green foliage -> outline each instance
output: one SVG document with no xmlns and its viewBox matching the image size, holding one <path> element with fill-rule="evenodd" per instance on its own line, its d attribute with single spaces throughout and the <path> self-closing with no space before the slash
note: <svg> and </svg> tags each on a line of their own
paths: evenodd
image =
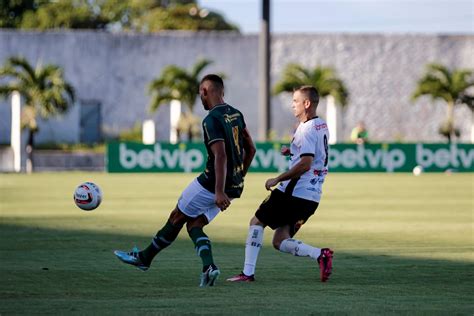
<svg viewBox="0 0 474 316">
<path fill-rule="evenodd" d="M 183 112 L 178 122 L 178 132 L 180 136 L 184 135 L 188 135 L 188 141 L 200 139 L 201 133 L 201 118 L 194 114 L 190 112 Z"/>
<path fill-rule="evenodd" d="M 148 90 L 152 97 L 150 108 L 152 112 L 156 111 L 162 104 L 168 103 L 172 100 L 178 100 L 192 112 L 199 91 L 200 77 L 201 71 L 213 62 L 205 59 L 201 59 L 194 65 L 190 71 L 187 70 L 175 65 L 170 65 L 164 68 L 158 78 L 154 79 L 150 84 Z"/>
<path fill-rule="evenodd" d="M 133 128 L 126 130 L 122 131 L 119 135 L 118 140 L 123 141 L 142 142 L 142 125 L 140 122 L 136 122 Z"/>
<path fill-rule="evenodd" d="M 64 0 L 56 2 L 51 2 L 41 6 L 35 11 L 29 11 L 24 14 L 21 24 L 21 28 L 28 29 L 38 29 L 42 30 L 58 28 L 85 29 L 103 29 L 109 21 L 107 18 L 100 14 L 100 11 L 94 9 L 87 0 Z"/>
<path fill-rule="evenodd" d="M 282 77 L 276 84 L 273 90 L 274 94 L 279 94 L 283 92 L 293 92 L 295 88 L 297 88 L 303 85 L 313 85 L 318 91 L 322 99 L 330 95 L 334 97 L 336 103 L 342 106 L 347 105 L 349 94 L 343 81 L 337 77 L 335 70 L 333 68 L 329 67 L 318 66 L 312 69 L 307 69 L 295 63 L 292 63 L 287 65 L 283 72 Z"/>
<path fill-rule="evenodd" d="M 154 32 L 166 30 L 186 30 L 199 31 L 203 30 L 208 31 L 216 30 L 220 31 L 224 30 L 237 31 L 237 27 L 225 21 L 223 17 L 217 13 L 209 11 L 205 9 L 201 9 L 193 4 L 188 5 L 174 6 L 166 9 L 162 8 L 155 8 L 142 15 L 136 19 L 136 27 L 138 30 L 145 31 Z"/>
<path fill-rule="evenodd" d="M 472 315 L 473 272 L 472 221 L 472 174 L 424 174 L 418 178 L 408 174 L 329 174 L 324 185 L 324 198 L 317 211 L 294 237 L 316 247 L 332 247 L 335 251 L 333 275 L 327 284 L 319 282 L 317 264 L 309 258 L 297 257 L 277 251 L 271 246 L 273 232 L 267 227 L 257 265 L 256 282 L 243 284 L 227 283 L 224 279 L 241 272 L 249 220 L 267 193 L 263 185 L 269 174 L 248 173 L 243 198 L 234 200 L 230 208 L 221 214 L 204 229 L 211 240 L 215 262 L 223 272 L 215 287 L 202 289 L 198 287 L 201 262 L 184 227 L 174 244 L 159 253 L 148 272 L 143 273 L 118 261 L 111 252 L 116 249 L 130 249 L 135 245 L 142 248 L 150 244 L 151 238 L 166 221 L 182 190 L 194 178 L 195 174 L 110 174 L 98 172 L 69 172 L 63 173 L 41 173 L 30 175 L 2 174 L 0 184 L 0 280 L 0 315 L 48 315 L 63 314 L 86 315 L 448 315 Z M 75 187 L 88 179 L 99 184 L 104 193 L 104 200 L 99 208 L 91 212 L 82 211 L 73 204 L 72 193 Z"/>
<path fill-rule="evenodd" d="M 170 65 L 164 68 L 158 78 L 154 79 L 150 84 L 148 88 L 148 93 L 152 96 L 150 104 L 150 111 L 155 112 L 162 104 L 168 104 L 173 100 L 179 100 L 187 109 L 188 113 L 183 113 L 178 124 L 178 133 L 181 135 L 188 135 L 188 140 L 199 138 L 201 129 L 199 118 L 193 114 L 194 106 L 198 96 L 201 72 L 213 61 L 202 59 L 197 61 L 195 65 L 189 71 L 178 66 L 174 65 Z"/>
<path fill-rule="evenodd" d="M 459 136 L 460 134 L 454 123 L 454 106 L 465 105 L 474 111 L 474 96 L 470 90 L 474 87 L 474 74 L 472 70 L 460 69 L 449 70 L 446 66 L 440 64 L 432 63 L 426 66 L 426 72 L 420 79 L 415 90 L 412 95 L 413 102 L 422 96 L 430 96 L 433 101 L 438 100 L 445 101 L 448 107 L 447 118 L 439 130 L 439 133 L 445 137 L 450 141 L 453 136 Z"/>
<path fill-rule="evenodd" d="M 21 57 L 12 57 L 8 59 L 0 70 L 0 79 L 6 79 L 7 83 L 0 85 L 0 97 L 6 98 L 14 91 L 18 91 L 24 99 L 24 104 L 22 115 L 22 126 L 36 133 L 37 129 L 36 116 L 39 115 L 44 118 L 46 118 L 66 112 L 73 103 L 75 96 L 73 87 L 64 78 L 63 71 L 59 66 L 50 64 L 45 66 L 37 65 L 35 69 L 30 65 L 26 59 Z"/>
<path fill-rule="evenodd" d="M 106 29 L 152 32 L 167 30 L 238 30 L 237 27 L 227 22 L 224 17 L 215 12 L 200 8 L 195 0 L 63 0 L 57 1 L 49 0 L 18 0 L 14 1 L 0 0 L 2 4 L 0 8 L 0 27 L 35 29 L 43 30 L 57 28 L 88 29 Z"/>
<path fill-rule="evenodd" d="M 438 132 L 439 134 L 448 139 L 448 141 L 451 141 L 451 139 L 453 136 L 460 137 L 461 133 L 460 134 L 460 129 L 455 127 L 452 121 L 447 120 L 439 127 Z"/>
<path fill-rule="evenodd" d="M 0 0 L 0 28 L 19 28 L 21 24 L 22 20 L 24 14 L 30 11 L 34 11 L 40 6 L 48 3 L 48 0 Z"/>
<path fill-rule="evenodd" d="M 474 78 L 472 70 L 460 69 L 450 70 L 442 65 L 433 63 L 427 65 L 425 73 L 418 82 L 415 90 L 412 95 L 412 100 L 416 100 L 420 97 L 426 95 L 430 96 L 433 100 L 440 99 L 447 103 L 460 104 L 465 104 L 472 108 L 473 104 L 474 95 L 470 94 L 468 90 L 469 88 L 474 86 Z"/>
</svg>

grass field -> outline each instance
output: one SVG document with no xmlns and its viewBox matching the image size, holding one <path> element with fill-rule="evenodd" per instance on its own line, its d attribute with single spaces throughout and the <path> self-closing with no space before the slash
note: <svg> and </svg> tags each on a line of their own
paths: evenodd
<svg viewBox="0 0 474 316">
<path fill-rule="evenodd" d="M 249 174 L 244 195 L 207 227 L 206 231 L 213 242 L 214 257 L 223 274 L 215 288 L 198 289 L 201 262 L 184 230 L 173 245 L 158 255 L 151 269 L 145 273 L 120 263 L 111 252 L 115 249 L 128 249 L 134 245 L 145 247 L 164 222 L 182 190 L 195 174 L 143 174 L 59 173 L 26 175 L 0 174 L 0 314 L 168 314 L 303 315 L 324 313 L 349 314 L 474 314 L 473 197 L 474 176 L 470 174 L 424 174 L 418 178 L 408 174 L 330 174 L 327 179 L 324 196 L 319 209 L 296 237 L 316 246 L 333 248 L 335 252 L 333 276 L 328 283 L 320 283 L 315 263 L 308 258 L 300 258 L 274 251 L 271 245 L 272 232 L 267 229 L 256 272 L 257 282 L 246 284 L 230 284 L 223 279 L 242 270 L 245 237 L 249 220 L 266 193 L 262 185 L 268 174 Z M 72 196 L 76 184 L 90 179 L 102 187 L 104 194 L 103 205 L 93 212 L 80 211 L 73 203 Z"/>
</svg>

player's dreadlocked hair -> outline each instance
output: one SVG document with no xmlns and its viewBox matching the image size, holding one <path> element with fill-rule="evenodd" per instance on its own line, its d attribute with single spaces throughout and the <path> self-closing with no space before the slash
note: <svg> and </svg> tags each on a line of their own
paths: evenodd
<svg viewBox="0 0 474 316">
<path fill-rule="evenodd" d="M 319 94 L 315 87 L 314 87 L 310 85 L 304 85 L 294 90 L 295 92 L 298 91 L 301 93 L 303 93 L 310 101 L 312 105 L 312 106 L 317 107 L 317 106 L 319 103 Z"/>
</svg>

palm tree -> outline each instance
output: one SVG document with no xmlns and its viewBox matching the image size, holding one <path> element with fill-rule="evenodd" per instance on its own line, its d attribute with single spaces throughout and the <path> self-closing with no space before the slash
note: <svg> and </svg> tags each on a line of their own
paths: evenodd
<svg viewBox="0 0 474 316">
<path fill-rule="evenodd" d="M 149 92 L 152 96 L 150 107 L 151 112 L 155 112 L 161 105 L 170 103 L 177 100 L 188 109 L 180 117 L 177 128 L 179 134 L 187 133 L 189 141 L 199 136 L 200 133 L 199 120 L 193 113 L 194 107 L 198 94 L 200 82 L 200 75 L 201 71 L 213 62 L 205 59 L 201 59 L 188 71 L 176 65 L 170 65 L 164 68 L 160 75 L 149 84 Z"/>
<path fill-rule="evenodd" d="M 22 57 L 10 57 L 0 70 L 0 79 L 6 78 L 8 83 L 0 85 L 0 97 L 6 98 L 16 90 L 24 99 L 24 104 L 22 112 L 21 124 L 23 128 L 29 130 L 27 145 L 28 163 L 32 168 L 32 152 L 34 145 L 34 136 L 38 131 L 38 127 L 36 119 L 37 115 L 45 119 L 66 112 L 75 99 L 74 89 L 69 83 L 65 81 L 62 69 L 58 66 L 54 65 L 47 65 L 43 67 L 38 64 L 35 69 L 30 65 L 26 59 Z"/>
<path fill-rule="evenodd" d="M 448 68 L 441 64 L 431 63 L 426 66 L 426 72 L 417 83 L 417 86 L 412 96 L 413 102 L 423 95 L 430 95 L 433 101 L 440 99 L 446 102 L 447 106 L 447 118 L 445 122 L 440 128 L 440 134 L 445 136 L 450 143 L 454 135 L 459 136 L 459 131 L 454 124 L 454 106 L 465 104 L 474 112 L 474 96 L 467 91 L 474 86 L 474 80 L 473 71 L 464 69 L 450 71 Z"/>
<path fill-rule="evenodd" d="M 349 95 L 346 87 L 342 80 L 338 78 L 337 74 L 333 68 L 329 67 L 318 66 L 312 69 L 307 69 L 298 64 L 290 63 L 285 68 L 281 80 L 274 85 L 273 94 L 279 94 L 283 92 L 292 92 L 297 88 L 304 85 L 312 85 L 317 89 L 321 98 L 328 98 L 328 114 L 333 112 L 333 115 L 328 115 L 327 119 L 333 121 L 328 123 L 332 130 L 332 143 L 334 143 L 339 136 L 337 123 L 338 119 L 336 112 L 335 103 L 343 107 L 347 105 Z"/>
</svg>

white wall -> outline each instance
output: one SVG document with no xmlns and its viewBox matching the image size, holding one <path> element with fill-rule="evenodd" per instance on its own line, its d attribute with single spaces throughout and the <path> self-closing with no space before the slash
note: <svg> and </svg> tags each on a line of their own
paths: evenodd
<svg viewBox="0 0 474 316">
<path fill-rule="evenodd" d="M 257 136 L 258 112 L 258 37 L 254 35 L 241 35 L 229 33 L 204 33 L 170 32 L 149 35 L 139 34 L 112 34 L 104 32 L 80 31 L 22 32 L 10 30 L 0 30 L 0 64 L 13 55 L 23 55 L 32 63 L 53 63 L 64 67 L 66 77 L 76 89 L 78 99 L 94 99 L 102 102 L 103 128 L 105 135 L 115 135 L 121 130 L 132 127 L 136 122 L 151 117 L 156 123 L 158 140 L 167 140 L 169 136 L 169 111 L 166 105 L 154 114 L 148 114 L 149 97 L 146 93 L 148 84 L 166 65 L 175 64 L 185 67 L 191 67 L 199 57 L 204 57 L 215 61 L 205 72 L 222 72 L 226 74 L 226 101 L 242 110 L 252 134 Z M 409 98 L 426 63 L 437 61 L 453 67 L 474 68 L 474 60 L 471 55 L 474 50 L 474 36 L 350 34 L 293 34 L 289 35 L 274 35 L 272 45 L 272 84 L 278 80 L 285 65 L 290 62 L 296 62 L 310 68 L 319 64 L 334 67 L 348 87 L 350 94 L 349 106 L 345 112 L 343 136 L 348 139 L 352 127 L 360 120 L 365 121 L 373 141 L 391 141 L 401 139 L 407 141 L 442 141 L 436 130 L 445 117 L 445 108 L 443 104 L 431 105 L 429 99 L 422 99 L 413 105 Z M 77 109 L 61 120 L 51 120 L 40 125 L 39 142 L 54 141 L 77 141 L 79 132 L 74 123 L 79 118 Z M 291 133 L 294 120 L 290 110 L 290 95 L 280 95 L 272 98 L 273 116 L 273 127 L 280 136 Z M 9 108 L 3 99 L 0 103 L 0 143 L 9 143 Z M 455 118 L 462 131 L 462 141 L 468 142 L 470 134 L 470 112 L 466 109 L 456 109 Z M 206 115 L 198 102 L 196 108 L 198 115 Z M 325 105 L 322 101 L 320 113 L 324 114 Z"/>
</svg>

